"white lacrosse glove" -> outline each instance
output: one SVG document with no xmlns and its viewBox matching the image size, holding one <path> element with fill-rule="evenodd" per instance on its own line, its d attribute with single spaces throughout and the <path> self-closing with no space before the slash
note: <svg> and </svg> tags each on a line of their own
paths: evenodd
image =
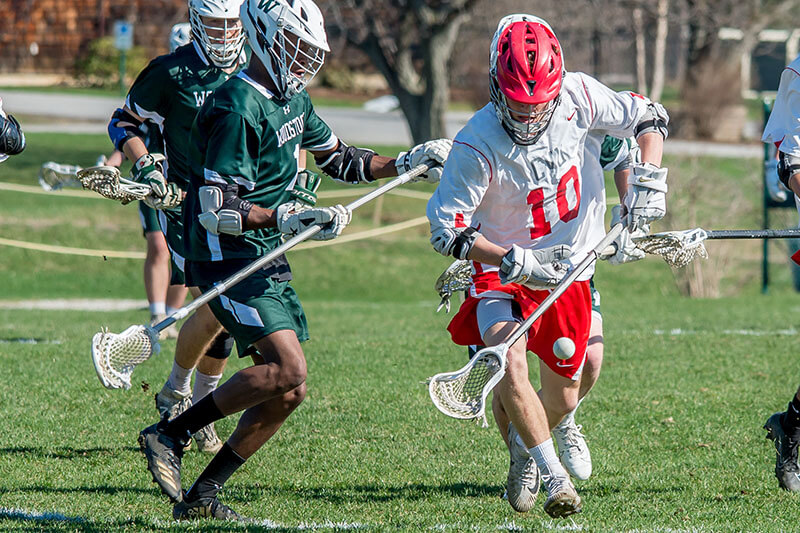
<svg viewBox="0 0 800 533">
<path fill-rule="evenodd" d="M 452 147 L 452 140 L 445 138 L 425 142 L 414 147 L 409 152 L 401 152 L 396 159 L 396 167 L 399 174 L 407 172 L 413 168 L 424 163 L 433 162 L 435 165 L 424 174 L 413 179 L 411 182 L 424 181 L 431 183 L 439 183 L 443 168 Z"/>
<path fill-rule="evenodd" d="M 627 228 L 623 229 L 613 244 L 616 249 L 616 253 L 607 258 L 608 262 L 613 265 L 618 265 L 639 260 L 645 258 L 645 252 L 637 247 L 633 240 L 633 237 L 646 236 L 649 232 L 649 225 L 644 223 L 643 227 L 633 232 L 629 232 Z M 621 222 L 621 214 L 622 206 L 616 205 L 612 207 L 611 227 Z"/>
<path fill-rule="evenodd" d="M 152 190 L 154 196 L 161 198 L 167 194 L 167 182 L 162 171 L 162 163 L 166 158 L 161 154 L 156 153 L 152 154 L 148 153 L 140 157 L 133 165 L 132 174 L 133 180 L 139 183 L 148 185 Z"/>
<path fill-rule="evenodd" d="M 668 188 L 666 180 L 668 168 L 660 168 L 650 163 L 636 163 L 631 168 L 631 173 L 628 179 L 628 184 L 633 186 L 626 195 L 624 200 L 628 217 L 628 228 L 631 233 L 645 224 L 663 218 L 666 213 L 666 195 Z"/>
<path fill-rule="evenodd" d="M 223 233 L 236 236 L 243 234 L 243 221 L 240 213 L 231 209 L 221 209 L 223 201 L 223 191 L 219 187 L 213 186 L 204 186 L 199 188 L 198 195 L 202 212 L 198 215 L 198 220 L 203 227 L 210 232 L 216 235 Z"/>
<path fill-rule="evenodd" d="M 331 207 L 299 209 L 293 201 L 278 206 L 276 215 L 278 230 L 286 236 L 294 236 L 302 232 L 311 226 L 318 224 L 323 226 L 322 230 L 313 236 L 312 240 L 330 240 L 340 235 L 351 219 L 351 211 L 341 205 L 336 205 Z"/>
<path fill-rule="evenodd" d="M 179 188 L 177 184 L 168 181 L 167 186 L 167 191 L 163 197 L 157 197 L 153 195 L 148 195 L 143 200 L 145 204 L 157 210 L 172 209 L 180 205 L 185 195 L 184 191 Z"/>
<path fill-rule="evenodd" d="M 775 202 L 781 203 L 786 201 L 788 197 L 789 191 L 780 180 L 778 172 L 778 159 L 771 159 L 764 162 L 765 168 L 765 173 L 766 187 L 769 197 Z"/>
<path fill-rule="evenodd" d="M 557 245 L 552 247 L 536 250 L 522 248 L 515 244 L 505 255 L 500 266 L 499 277 L 502 284 L 516 283 L 523 284 L 535 290 L 544 290 L 554 288 L 568 272 L 569 265 L 561 261 L 569 258 L 572 252 L 570 247 L 566 245 Z"/>
</svg>

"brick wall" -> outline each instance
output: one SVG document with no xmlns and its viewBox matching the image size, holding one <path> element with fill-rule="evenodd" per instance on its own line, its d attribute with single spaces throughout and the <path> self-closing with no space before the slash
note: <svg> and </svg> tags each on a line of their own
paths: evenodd
<svg viewBox="0 0 800 533">
<path fill-rule="evenodd" d="M 101 36 L 112 34 L 114 20 L 126 20 L 134 23 L 134 45 L 145 47 L 149 55 L 154 57 L 167 51 L 168 31 L 174 23 L 188 21 L 187 0 L 0 0 L 0 72 L 71 72 L 77 59 L 85 52 L 90 41 Z M 38 47 L 38 55 L 31 54 L 31 46 Z"/>
</svg>

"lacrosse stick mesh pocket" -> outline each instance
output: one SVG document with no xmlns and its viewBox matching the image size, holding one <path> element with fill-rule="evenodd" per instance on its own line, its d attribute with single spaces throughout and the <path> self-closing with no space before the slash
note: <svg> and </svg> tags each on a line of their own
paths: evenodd
<svg viewBox="0 0 800 533">
<path fill-rule="evenodd" d="M 127 203 L 136 200 L 140 200 L 146 197 L 152 191 L 148 185 L 140 184 L 124 178 L 120 177 L 119 170 L 114 167 L 102 166 L 84 168 L 78 172 L 78 179 L 84 188 L 96 192 L 106 198 Z"/>
<path fill-rule="evenodd" d="M 708 257 L 706 248 L 701 240 L 694 239 L 690 240 L 684 239 L 682 233 L 677 232 L 673 233 L 664 233 L 649 235 L 640 239 L 636 239 L 636 246 L 646 253 L 661 256 L 668 265 L 675 268 L 681 268 L 692 262 L 695 258 L 699 257 L 704 259 Z"/>
<path fill-rule="evenodd" d="M 150 358 L 152 354 L 159 352 L 159 345 L 157 341 L 158 332 L 145 326 L 138 325 L 130 327 L 119 334 L 114 334 L 105 329 L 95 334 L 92 340 L 92 357 L 98 377 L 105 387 L 112 389 L 122 388 L 129 389 L 131 385 L 130 377 L 135 367 Z"/>
<path fill-rule="evenodd" d="M 470 367 L 454 373 L 440 374 L 430 379 L 429 392 L 432 400 L 439 410 L 451 417 L 462 419 L 471 419 L 483 416 L 485 409 L 485 400 L 488 390 L 484 392 L 487 386 L 497 374 L 503 370 L 502 366 L 496 354 L 490 353 L 477 357 L 470 363 Z"/>
<path fill-rule="evenodd" d="M 436 312 L 440 311 L 443 307 L 446 308 L 446 312 L 450 312 L 450 298 L 454 293 L 466 290 L 471 286 L 472 280 L 472 269 L 469 261 L 465 260 L 457 260 L 450 265 L 439 277 L 436 282 L 434 288 L 441 298 L 441 300 Z"/>
</svg>

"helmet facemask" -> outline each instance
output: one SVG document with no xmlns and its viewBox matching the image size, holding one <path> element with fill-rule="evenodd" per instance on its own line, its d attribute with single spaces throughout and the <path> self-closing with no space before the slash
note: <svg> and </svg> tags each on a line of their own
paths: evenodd
<svg viewBox="0 0 800 533">
<path fill-rule="evenodd" d="M 209 61 L 219 68 L 228 68 L 237 64 L 241 55 L 245 37 L 241 22 L 238 18 L 222 18 L 203 16 L 190 6 L 190 20 L 194 37 L 205 53 Z"/>
<path fill-rule="evenodd" d="M 287 99 L 301 92 L 317 74 L 323 65 L 326 51 L 305 41 L 297 35 L 284 28 L 278 31 L 270 51 L 277 72 L 270 72 L 278 77 L 281 90 Z"/>
<path fill-rule="evenodd" d="M 509 101 L 505 94 L 500 90 L 495 77 L 490 76 L 490 96 L 498 119 L 505 130 L 516 144 L 527 146 L 535 144 L 545 131 L 560 101 L 560 95 L 544 104 L 526 104 L 513 101 L 513 105 L 509 105 Z"/>
</svg>

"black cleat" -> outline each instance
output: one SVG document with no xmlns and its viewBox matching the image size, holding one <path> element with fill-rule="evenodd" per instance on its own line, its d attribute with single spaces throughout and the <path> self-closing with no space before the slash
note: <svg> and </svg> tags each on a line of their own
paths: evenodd
<svg viewBox="0 0 800 533">
<path fill-rule="evenodd" d="M 766 438 L 773 440 L 777 455 L 776 459 L 775 474 L 778 479 L 780 487 L 788 491 L 796 492 L 800 492 L 800 468 L 798 465 L 798 440 L 790 437 L 785 433 L 781 423 L 784 413 L 779 412 L 772 415 L 767 421 L 763 427 L 767 430 Z"/>
<path fill-rule="evenodd" d="M 173 518 L 176 520 L 194 520 L 202 518 L 210 518 L 218 520 L 239 521 L 247 521 L 229 507 L 219 501 L 216 496 L 212 498 L 199 498 L 193 501 L 182 500 L 175 504 L 173 511 Z"/>
<path fill-rule="evenodd" d="M 181 463 L 184 447 L 184 443 L 166 435 L 159 430 L 158 423 L 141 430 L 138 440 L 141 450 L 146 456 L 149 470 L 155 483 L 159 486 L 162 492 L 169 497 L 174 504 L 182 499 L 180 475 Z"/>
</svg>

